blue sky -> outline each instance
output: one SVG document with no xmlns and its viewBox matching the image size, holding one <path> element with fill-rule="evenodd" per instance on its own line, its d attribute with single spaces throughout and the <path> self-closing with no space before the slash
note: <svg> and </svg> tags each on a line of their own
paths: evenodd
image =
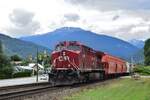
<svg viewBox="0 0 150 100">
<path fill-rule="evenodd" d="M 0 17 L 1 15 L 0 22 L 0 33 L 1 33 L 14 37 L 27 36 L 29 35 L 40 34 L 55 30 L 55 29 L 66 26 L 76 27 L 80 27 L 86 30 L 90 30 L 99 34 L 103 34 L 116 37 L 125 40 L 130 40 L 135 39 L 144 40 L 148 38 L 150 38 L 150 0 L 0 0 Z"/>
</svg>

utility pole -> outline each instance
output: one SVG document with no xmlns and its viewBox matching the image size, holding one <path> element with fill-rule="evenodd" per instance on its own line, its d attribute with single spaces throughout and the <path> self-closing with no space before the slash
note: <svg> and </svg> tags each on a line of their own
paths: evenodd
<svg viewBox="0 0 150 100">
<path fill-rule="evenodd" d="M 37 59 L 36 63 L 37 71 L 36 81 L 38 84 L 38 70 L 39 72 L 38 65 L 38 47 L 37 49 Z"/>
<path fill-rule="evenodd" d="M 134 72 L 133 73 L 134 62 L 133 57 L 131 55 L 131 60 L 130 73 L 133 74 Z"/>
</svg>

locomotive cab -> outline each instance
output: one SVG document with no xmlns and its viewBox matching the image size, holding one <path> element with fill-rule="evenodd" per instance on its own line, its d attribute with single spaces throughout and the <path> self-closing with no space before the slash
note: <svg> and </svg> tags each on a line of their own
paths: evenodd
<svg viewBox="0 0 150 100">
<path fill-rule="evenodd" d="M 50 75 L 49 73 L 49 78 L 52 78 L 49 80 L 55 82 L 58 81 L 56 82 L 60 81 L 58 82 L 64 81 L 65 78 L 67 81 L 73 78 L 72 76 L 76 76 L 77 75 L 76 71 L 78 70 L 79 66 L 79 62 L 81 51 L 81 46 L 78 42 L 72 41 L 74 42 L 61 42 L 57 45 L 56 45 L 55 49 L 52 53 L 51 55 L 52 67 Z"/>
<path fill-rule="evenodd" d="M 81 49 L 80 45 L 73 42 L 72 43 L 62 42 L 63 43 L 59 43 L 58 46 L 57 44 L 55 49 L 52 53 L 52 69 L 55 70 L 66 70 L 70 69 L 73 70 L 77 70 L 79 63 L 79 57 L 81 50 Z"/>
</svg>

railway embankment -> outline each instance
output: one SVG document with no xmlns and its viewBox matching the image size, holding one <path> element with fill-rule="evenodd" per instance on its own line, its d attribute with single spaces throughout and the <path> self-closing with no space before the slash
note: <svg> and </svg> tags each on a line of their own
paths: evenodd
<svg viewBox="0 0 150 100">
<path fill-rule="evenodd" d="M 19 99 L 20 100 L 149 100 L 150 98 L 150 77 L 148 76 L 140 76 L 140 78 L 134 78 L 130 76 L 126 76 L 124 77 L 113 79 L 102 81 L 91 83 L 85 84 L 81 84 L 69 86 L 65 86 L 50 88 L 46 88 L 42 90 L 37 90 L 27 94 L 27 95 L 23 93 L 24 96 L 20 96 Z M 42 84 L 41 87 L 43 86 Z M 22 86 L 21 88 L 23 88 Z"/>
<path fill-rule="evenodd" d="M 107 83 L 109 84 L 94 86 L 93 84 L 93 87 L 88 89 L 88 88 L 83 89 L 83 90 L 71 95 L 64 98 L 64 100 L 150 100 L 150 77 L 148 76 L 141 76 L 141 77 L 137 79 L 138 78 L 124 77 L 119 79 L 113 80 L 114 81 Z"/>
</svg>

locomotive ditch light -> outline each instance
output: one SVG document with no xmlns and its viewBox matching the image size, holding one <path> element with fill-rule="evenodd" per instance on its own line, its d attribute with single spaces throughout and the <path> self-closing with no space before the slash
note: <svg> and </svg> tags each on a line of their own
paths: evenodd
<svg viewBox="0 0 150 100">
<path fill-rule="evenodd" d="M 72 65 L 68 64 L 68 68 L 69 67 Z"/>
</svg>

